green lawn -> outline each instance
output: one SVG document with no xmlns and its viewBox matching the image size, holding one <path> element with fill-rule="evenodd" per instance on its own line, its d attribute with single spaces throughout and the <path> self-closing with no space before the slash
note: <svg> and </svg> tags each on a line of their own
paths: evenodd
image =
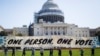
<svg viewBox="0 0 100 56">
<path fill-rule="evenodd" d="M 73 49 L 72 52 L 73 52 L 73 56 L 80 56 L 80 52 L 79 49 Z M 84 49 L 84 56 L 91 56 L 91 50 L 89 49 Z M 68 49 L 63 49 L 62 52 L 62 56 L 69 56 L 68 53 Z M 98 49 L 95 49 L 95 56 L 100 56 L 100 48 L 96 48 Z M 16 51 L 16 56 L 22 56 L 22 51 Z M 49 56 L 49 51 L 47 50 L 44 51 L 44 56 Z M 36 56 L 40 56 L 39 50 L 36 50 L 35 55 Z M 57 56 L 58 56 L 58 51 L 56 50 L 54 50 L 54 54 L 52 55 Z M 31 51 L 27 51 L 26 54 L 26 56 L 31 56 Z M 4 55 L 3 51 L 0 51 L 0 56 L 4 56 Z M 11 53 L 13 52 L 9 51 L 8 54 L 8 56 L 12 56 Z"/>
</svg>

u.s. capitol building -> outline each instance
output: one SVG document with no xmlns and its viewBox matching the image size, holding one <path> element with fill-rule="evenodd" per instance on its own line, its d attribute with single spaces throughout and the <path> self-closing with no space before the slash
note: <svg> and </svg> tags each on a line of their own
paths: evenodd
<svg viewBox="0 0 100 56">
<path fill-rule="evenodd" d="M 89 32 L 89 28 L 79 28 L 77 25 L 73 24 L 69 24 L 64 22 L 65 17 L 64 19 L 64 13 L 59 9 L 58 5 L 53 2 L 53 0 L 47 0 L 42 7 L 42 8 L 39 12 L 35 13 L 34 19 L 34 23 L 30 24 L 29 29 L 29 35 L 32 36 L 43 36 L 58 35 L 72 36 L 77 37 L 89 37 L 90 36 Z"/>
<path fill-rule="evenodd" d="M 41 10 L 34 14 L 36 15 L 32 16 L 34 17 L 34 23 L 32 23 L 28 26 L 30 27 L 26 27 L 26 25 L 23 26 L 25 27 L 15 27 L 12 29 L 3 29 L 3 27 L 0 27 L 0 31 L 5 31 L 9 34 L 7 35 L 13 35 L 14 36 L 18 35 L 27 36 L 49 36 L 53 35 L 66 36 L 81 37 L 89 37 L 94 36 L 95 33 L 93 32 L 97 30 L 93 30 L 87 27 L 78 27 L 77 25 L 73 24 L 69 24 L 64 22 L 65 19 L 64 14 L 60 9 L 57 4 L 52 1 L 54 0 L 47 0 L 43 5 L 41 9 Z M 100 29 L 99 27 L 98 29 Z"/>
</svg>

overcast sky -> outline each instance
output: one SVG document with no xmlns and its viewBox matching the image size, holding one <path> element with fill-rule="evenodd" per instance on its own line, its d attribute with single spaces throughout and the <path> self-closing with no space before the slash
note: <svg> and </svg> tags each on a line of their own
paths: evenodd
<svg viewBox="0 0 100 56">
<path fill-rule="evenodd" d="M 54 0 L 54 1 L 64 13 L 65 19 L 65 23 L 74 24 L 79 26 L 80 27 L 84 27 L 95 28 L 100 27 L 100 0 Z M 42 5 L 48 0 L 0 0 L 0 25 L 4 27 L 5 28 L 21 27 L 23 25 L 29 25 L 31 21 L 32 23 L 34 19 L 34 12 L 38 12 L 42 7 Z"/>
</svg>

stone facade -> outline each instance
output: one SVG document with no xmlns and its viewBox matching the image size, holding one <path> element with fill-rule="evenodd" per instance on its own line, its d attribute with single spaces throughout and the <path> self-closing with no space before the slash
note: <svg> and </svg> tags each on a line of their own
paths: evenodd
<svg viewBox="0 0 100 56">
<path fill-rule="evenodd" d="M 20 35 L 24 36 L 28 36 L 28 28 L 26 27 L 16 27 L 14 28 L 13 29 L 13 35 L 15 36 L 18 35 L 16 36 Z"/>
</svg>

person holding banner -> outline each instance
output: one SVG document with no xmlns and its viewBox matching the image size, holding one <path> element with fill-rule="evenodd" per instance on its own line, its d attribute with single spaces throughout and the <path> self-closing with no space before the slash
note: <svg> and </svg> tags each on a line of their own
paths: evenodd
<svg viewBox="0 0 100 56">
<path fill-rule="evenodd" d="M 72 56 L 72 50 L 70 46 L 69 51 L 69 56 Z"/>
<path fill-rule="evenodd" d="M 41 46 L 40 49 L 40 55 L 43 56 L 45 56 L 43 54 L 44 50 Z"/>
<path fill-rule="evenodd" d="M 22 56 L 25 56 L 26 54 L 26 48 L 23 48 L 23 51 Z"/>
<path fill-rule="evenodd" d="M 12 56 L 15 56 L 15 49 L 16 48 L 12 47 Z"/>
<path fill-rule="evenodd" d="M 4 55 L 7 56 L 8 48 L 4 46 L 3 49 L 4 47 Z"/>
<path fill-rule="evenodd" d="M 92 47 L 91 52 L 91 56 L 94 56 L 95 52 L 95 47 Z"/>
<path fill-rule="evenodd" d="M 53 50 L 54 49 L 50 48 L 50 52 L 49 56 L 53 56 Z"/>
<path fill-rule="evenodd" d="M 80 55 L 83 56 L 84 56 L 84 52 L 82 48 L 80 50 Z"/>
<path fill-rule="evenodd" d="M 35 50 L 36 49 L 32 48 L 32 52 L 31 56 L 35 56 Z"/>
<path fill-rule="evenodd" d="M 58 51 L 58 56 L 61 56 L 62 52 L 61 53 L 61 48 L 59 46 Z"/>
</svg>

